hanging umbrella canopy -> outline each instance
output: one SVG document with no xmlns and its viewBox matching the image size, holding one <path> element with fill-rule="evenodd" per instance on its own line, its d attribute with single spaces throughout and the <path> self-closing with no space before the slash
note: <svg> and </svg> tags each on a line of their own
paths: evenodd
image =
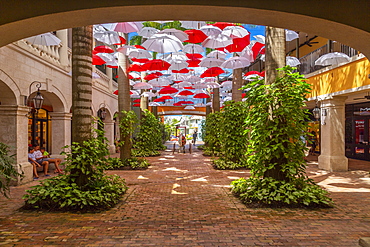
<svg viewBox="0 0 370 247">
<path fill-rule="evenodd" d="M 200 64 L 201 60 L 196 59 L 194 60 L 187 60 L 186 62 L 188 63 L 188 67 L 199 67 L 199 62 Z"/>
<path fill-rule="evenodd" d="M 287 29 L 285 30 L 286 34 L 286 41 L 291 41 L 295 39 L 299 38 L 299 37 L 298 33 L 291 30 L 287 30 Z"/>
<path fill-rule="evenodd" d="M 194 95 L 193 98 L 201 98 L 201 99 L 205 98 L 209 98 L 211 97 L 207 94 L 203 93 L 201 93 Z"/>
<path fill-rule="evenodd" d="M 165 102 L 166 100 L 165 98 L 164 100 L 161 96 L 160 98 L 154 99 L 153 102 Z"/>
<path fill-rule="evenodd" d="M 207 25 L 206 22 L 202 21 L 179 21 L 181 22 L 181 26 L 187 29 L 198 29 L 205 25 Z"/>
<path fill-rule="evenodd" d="M 169 100 L 174 98 L 173 97 L 168 95 L 163 96 L 161 98 L 165 100 Z"/>
<path fill-rule="evenodd" d="M 232 57 L 222 63 L 221 67 L 231 69 L 235 69 L 242 68 L 246 67 L 250 65 L 250 63 L 248 59 L 244 57 Z"/>
<path fill-rule="evenodd" d="M 205 83 L 207 86 L 207 88 L 219 88 L 220 86 L 218 83 L 214 82 L 209 82 Z"/>
<path fill-rule="evenodd" d="M 93 55 L 92 58 L 92 65 L 102 65 L 106 63 L 106 61 L 104 61 L 101 57 L 97 55 Z"/>
<path fill-rule="evenodd" d="M 221 65 L 224 61 L 220 59 L 212 58 L 207 58 L 207 57 L 203 59 L 202 60 L 199 64 L 201 67 L 217 67 Z"/>
<path fill-rule="evenodd" d="M 222 34 L 229 36 L 234 39 L 235 38 L 242 38 L 248 36 L 249 36 L 249 32 L 242 26 L 227 26 L 222 30 Z"/>
<path fill-rule="evenodd" d="M 209 77 L 214 77 L 219 75 L 225 73 L 225 71 L 219 67 L 213 67 L 209 68 L 200 75 L 200 78 Z"/>
<path fill-rule="evenodd" d="M 159 59 L 154 59 L 149 61 L 144 64 L 143 64 L 142 68 L 146 70 L 168 70 L 171 65 L 171 64 L 163 60 Z"/>
<path fill-rule="evenodd" d="M 253 36 L 257 42 L 264 44 L 265 44 L 265 36 L 261 35 L 256 35 L 254 36 Z"/>
<path fill-rule="evenodd" d="M 155 34 L 159 32 L 159 30 L 155 28 L 151 27 L 143 27 L 138 33 L 138 35 L 143 37 L 144 38 L 149 38 Z"/>
<path fill-rule="evenodd" d="M 300 64 L 301 64 L 301 63 L 298 58 L 289 56 L 287 56 L 286 59 L 286 65 L 288 65 L 294 67 Z"/>
<path fill-rule="evenodd" d="M 98 46 L 94 47 L 93 52 L 94 54 L 101 53 L 114 53 L 114 51 L 111 47 L 102 45 L 100 46 Z"/>
<path fill-rule="evenodd" d="M 189 69 L 185 68 L 184 69 L 178 70 L 172 70 L 173 73 L 188 73 L 191 71 Z"/>
<path fill-rule="evenodd" d="M 229 45 L 225 47 L 226 50 L 230 52 L 240 52 L 244 50 L 250 43 L 249 36 L 245 36 L 247 37 L 239 38 L 235 38 L 232 40 L 232 44 Z"/>
<path fill-rule="evenodd" d="M 162 94 L 170 94 L 177 93 L 178 91 L 177 89 L 170 86 L 168 86 L 163 88 L 157 93 Z"/>
<path fill-rule="evenodd" d="M 199 82 L 201 79 L 200 77 L 194 75 L 190 75 L 188 76 L 183 80 L 185 81 L 193 83 Z"/>
<path fill-rule="evenodd" d="M 149 102 L 149 106 L 159 106 L 160 104 L 156 102 Z"/>
<path fill-rule="evenodd" d="M 179 88 L 190 87 L 193 85 L 189 82 L 182 81 L 184 82 L 179 82 L 181 83 L 177 84 Z"/>
<path fill-rule="evenodd" d="M 257 74 L 251 74 L 249 75 L 243 76 L 243 80 L 251 81 L 263 79 L 264 78 Z"/>
<path fill-rule="evenodd" d="M 224 88 L 232 88 L 232 81 L 224 81 L 223 83 L 222 81 L 221 87 Z"/>
<path fill-rule="evenodd" d="M 117 32 L 113 31 L 102 31 L 100 32 L 94 32 L 93 37 L 97 40 L 106 44 L 111 45 L 118 43 L 122 42 L 121 41 Z"/>
<path fill-rule="evenodd" d="M 157 96 L 155 93 L 151 92 L 143 92 L 141 95 L 141 96 L 146 97 L 151 97 L 149 98 Z"/>
<path fill-rule="evenodd" d="M 246 75 L 243 76 L 254 75 L 258 75 L 259 77 L 260 73 L 261 72 L 255 71 L 250 71 L 244 74 Z"/>
<path fill-rule="evenodd" d="M 35 45 L 52 46 L 59 45 L 61 42 L 61 40 L 53 34 L 51 33 L 46 33 L 42 34 L 26 38 L 27 42 L 28 42 Z"/>
<path fill-rule="evenodd" d="M 205 57 L 220 59 L 225 59 L 226 57 L 226 53 L 222 51 L 215 50 L 213 51 L 206 55 L 208 56 Z"/>
<path fill-rule="evenodd" d="M 262 53 L 261 52 L 263 48 L 266 45 L 264 44 L 259 42 L 255 42 L 252 47 L 251 49 L 253 53 L 253 59 L 255 60 L 258 55 Z"/>
<path fill-rule="evenodd" d="M 137 73 L 133 72 L 130 72 L 129 75 L 129 79 L 140 79 L 141 77 L 141 75 Z M 130 78 L 131 77 L 133 78 Z"/>
<path fill-rule="evenodd" d="M 204 48 L 200 45 L 196 44 L 188 44 L 183 47 L 183 52 L 188 53 L 194 54 L 195 53 L 200 53 L 204 52 Z"/>
<path fill-rule="evenodd" d="M 336 65 L 342 63 L 346 63 L 350 61 L 350 57 L 347 55 L 343 53 L 338 52 L 334 52 L 332 53 L 328 53 L 322 56 L 315 61 L 315 65 L 327 66 L 332 65 Z"/>
<path fill-rule="evenodd" d="M 183 90 L 179 92 L 178 95 L 185 96 L 194 95 L 194 93 L 188 90 Z"/>
<path fill-rule="evenodd" d="M 207 88 L 207 84 L 205 83 L 197 83 L 193 85 L 193 88 L 196 89 L 202 89 Z"/>
<path fill-rule="evenodd" d="M 146 59 L 142 58 L 144 59 L 130 58 L 133 62 L 141 63 L 145 63 L 149 61 L 149 59 Z"/>
<path fill-rule="evenodd" d="M 182 106 L 182 104 L 178 102 L 176 103 L 174 103 L 173 106 Z"/>
<path fill-rule="evenodd" d="M 246 46 L 242 51 L 240 54 L 241 57 L 245 57 L 246 58 L 251 62 L 255 61 L 254 60 L 253 52 L 249 46 Z"/>
<path fill-rule="evenodd" d="M 135 32 L 139 32 L 139 28 L 135 22 L 119 22 L 121 23 L 117 23 L 114 28 L 114 31 L 118 32 L 127 33 Z"/>
<path fill-rule="evenodd" d="M 179 62 L 173 62 L 169 68 L 171 70 L 179 70 L 184 69 L 188 67 L 188 63 L 185 61 L 181 61 Z"/>
<path fill-rule="evenodd" d="M 112 44 L 115 45 L 122 45 L 126 44 L 126 39 L 121 36 L 119 36 L 119 38 L 120 42 Z"/>
<path fill-rule="evenodd" d="M 190 59 L 199 59 L 203 58 L 203 55 L 198 53 L 186 53 L 186 56 Z"/>
<path fill-rule="evenodd" d="M 192 110 L 196 108 L 193 106 L 187 106 L 183 109 L 190 110 Z"/>
<path fill-rule="evenodd" d="M 228 36 L 221 34 L 217 35 L 219 36 L 211 36 L 206 39 L 202 42 L 202 46 L 209 48 L 215 49 L 216 48 L 222 48 L 227 46 L 233 43 L 231 38 Z"/>
<path fill-rule="evenodd" d="M 136 99 L 131 102 L 135 103 L 140 103 L 141 100 L 140 99 Z"/>
<path fill-rule="evenodd" d="M 182 50 L 183 48 L 182 42 L 176 37 L 171 35 L 163 34 L 159 33 L 152 36 L 141 45 L 150 51 L 162 53 L 176 52 Z"/>
<path fill-rule="evenodd" d="M 194 29 L 190 29 L 192 30 L 187 30 L 184 32 L 188 35 L 188 39 L 183 42 L 196 43 L 200 43 L 204 41 L 207 37 L 207 35 L 206 35 L 200 30 Z"/>
<path fill-rule="evenodd" d="M 135 89 L 152 89 L 153 87 L 151 84 L 143 82 L 140 82 L 136 84 L 132 87 Z"/>
<path fill-rule="evenodd" d="M 188 34 L 185 32 L 177 29 L 171 28 L 167 29 L 165 29 L 159 32 L 160 33 L 174 36 L 178 38 L 181 42 L 183 42 L 188 39 Z"/>
<path fill-rule="evenodd" d="M 140 64 L 134 63 L 130 65 L 128 69 L 128 71 L 133 71 L 142 72 L 147 70 L 143 68 Z"/>
<path fill-rule="evenodd" d="M 167 86 L 172 82 L 166 78 L 162 77 L 154 79 L 153 79 L 147 82 L 153 86 L 158 87 L 163 86 Z"/>
<path fill-rule="evenodd" d="M 207 26 L 202 26 L 200 29 L 204 34 L 210 37 L 211 36 L 217 36 L 222 33 L 222 30 L 218 27 L 211 25 L 205 25 Z"/>
<path fill-rule="evenodd" d="M 160 77 L 156 74 L 154 73 L 151 74 L 149 74 L 144 77 L 144 81 L 145 80 L 149 81 Z"/>
<path fill-rule="evenodd" d="M 117 60 L 115 56 L 113 54 L 107 53 L 97 53 L 96 55 L 103 59 L 106 62 L 116 61 Z"/>
<path fill-rule="evenodd" d="M 136 49 L 129 49 L 127 52 L 127 53 L 130 58 L 145 59 L 152 59 L 152 55 L 149 51 L 141 49 L 134 48 Z"/>
</svg>

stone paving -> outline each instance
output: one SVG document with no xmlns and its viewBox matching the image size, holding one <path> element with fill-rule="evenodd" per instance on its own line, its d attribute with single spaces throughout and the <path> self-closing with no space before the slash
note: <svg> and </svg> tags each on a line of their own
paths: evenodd
<svg viewBox="0 0 370 247">
<path fill-rule="evenodd" d="M 210 159 L 198 151 L 191 153 L 179 154 L 166 150 L 161 156 L 148 158 L 152 165 L 147 170 L 135 171 L 109 171 L 125 178 L 129 188 L 122 201 L 115 208 L 103 213 L 89 214 L 22 211 L 18 209 L 23 205 L 22 196 L 25 190 L 40 182 L 36 181 L 29 184 L 12 188 L 11 199 L 0 198 L 0 245 L 7 246 L 76 246 L 80 245 L 85 246 L 358 246 L 358 238 L 370 236 L 370 162 L 351 160 L 350 172 L 330 173 L 317 169 L 317 157 L 309 157 L 310 163 L 306 173 L 330 191 L 337 207 L 330 209 L 309 210 L 305 209 L 255 209 L 247 208 L 230 194 L 229 183 L 236 178 L 248 176 L 248 170 L 226 171 L 214 170 L 210 164 Z"/>
</svg>

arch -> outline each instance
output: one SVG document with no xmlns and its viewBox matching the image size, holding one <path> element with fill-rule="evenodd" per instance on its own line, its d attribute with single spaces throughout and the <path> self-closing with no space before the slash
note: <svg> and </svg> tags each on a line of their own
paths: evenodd
<svg viewBox="0 0 370 247">
<path fill-rule="evenodd" d="M 175 19 L 190 20 L 227 21 L 281 27 L 311 33 L 346 44 L 359 50 L 368 57 L 370 57 L 370 46 L 367 40 L 370 40 L 369 5 L 367 0 L 352 1 L 352 2 L 338 0 L 328 1 L 278 1 L 274 0 L 246 1 L 200 0 L 177 0 L 176 2 L 161 0 L 136 0 L 134 4 L 131 2 L 114 0 L 110 1 L 77 1 L 67 0 L 60 2 L 40 0 L 36 3 L 30 1 L 26 3 L 20 0 L 14 0 L 8 2 L 3 9 L 3 14 L 0 23 L 0 46 L 30 36 L 49 31 L 92 24 L 122 21 L 169 20 Z"/>
<path fill-rule="evenodd" d="M 43 105 L 52 107 L 49 109 L 48 109 L 49 111 L 60 112 L 66 112 L 66 108 L 65 105 L 59 96 L 53 92 L 43 91 L 45 90 L 40 90 L 40 92 L 44 98 L 44 100 Z M 36 92 L 34 92 L 27 98 L 32 99 L 36 94 Z"/>
<path fill-rule="evenodd" d="M 13 79 L 1 69 L 0 70 L 0 100 L 1 104 L 6 105 L 17 105 L 18 102 L 20 102 L 20 90 L 19 88 Z"/>
</svg>

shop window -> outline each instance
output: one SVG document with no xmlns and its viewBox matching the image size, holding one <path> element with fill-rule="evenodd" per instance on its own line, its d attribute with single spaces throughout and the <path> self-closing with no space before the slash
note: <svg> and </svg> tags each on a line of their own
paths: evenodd
<svg viewBox="0 0 370 247">
<path fill-rule="evenodd" d="M 51 128 L 50 117 L 47 110 L 43 109 L 39 109 L 37 113 L 34 110 L 28 120 L 28 145 L 30 146 L 39 145 L 46 148 L 47 150 L 51 150 Z"/>
</svg>

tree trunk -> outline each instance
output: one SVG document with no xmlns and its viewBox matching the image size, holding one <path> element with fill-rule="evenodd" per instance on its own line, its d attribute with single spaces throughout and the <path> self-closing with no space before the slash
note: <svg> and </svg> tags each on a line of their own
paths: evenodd
<svg viewBox="0 0 370 247">
<path fill-rule="evenodd" d="M 238 102 L 238 101 L 242 101 L 242 90 L 238 90 L 242 87 L 243 83 L 242 76 L 242 68 L 238 68 L 240 69 L 234 69 L 233 71 L 233 75 L 232 92 L 232 100 Z"/>
<path fill-rule="evenodd" d="M 266 33 L 265 66 L 266 73 L 265 78 L 265 83 L 270 84 L 274 82 L 278 74 L 277 68 L 281 68 L 285 66 L 286 62 L 285 49 L 285 29 L 270 27 L 266 26 Z"/>
<path fill-rule="evenodd" d="M 128 61 L 128 57 L 121 53 L 119 53 L 118 62 L 119 66 L 118 71 L 118 81 L 117 79 L 118 87 L 118 101 L 119 119 L 122 119 L 122 111 L 130 111 L 131 109 L 130 91 L 130 87 L 128 75 L 128 70 L 127 72 L 129 66 Z M 120 158 L 123 160 L 131 157 L 131 145 L 132 147 L 131 138 L 131 134 L 126 135 L 120 130 L 120 140 L 124 142 L 123 146 L 120 147 Z M 124 39 L 128 40 L 128 36 L 126 33 Z"/>
<path fill-rule="evenodd" d="M 276 69 L 284 67 L 286 63 L 285 46 L 285 30 L 280 28 L 266 27 L 266 41 L 265 64 L 266 71 L 265 84 L 273 84 L 278 76 L 278 72 Z M 277 180 L 287 180 L 286 173 L 282 171 L 282 165 L 288 161 L 284 158 L 278 160 L 274 159 L 270 160 L 270 164 L 277 163 L 273 168 L 268 170 L 264 173 L 264 177 L 271 177 Z M 269 108 L 270 112 L 273 111 Z M 274 134 L 270 137 L 273 138 Z M 289 139 L 288 135 L 286 138 Z"/>
<path fill-rule="evenodd" d="M 88 26 L 84 27 L 72 28 L 72 141 L 75 142 L 81 143 L 91 137 L 92 109 L 91 110 L 92 96 L 92 43 L 93 39 L 92 34 L 92 26 Z"/>
<path fill-rule="evenodd" d="M 213 97 L 212 104 L 213 112 L 217 112 L 220 111 L 220 93 L 219 88 L 214 88 L 213 91 Z"/>
</svg>

